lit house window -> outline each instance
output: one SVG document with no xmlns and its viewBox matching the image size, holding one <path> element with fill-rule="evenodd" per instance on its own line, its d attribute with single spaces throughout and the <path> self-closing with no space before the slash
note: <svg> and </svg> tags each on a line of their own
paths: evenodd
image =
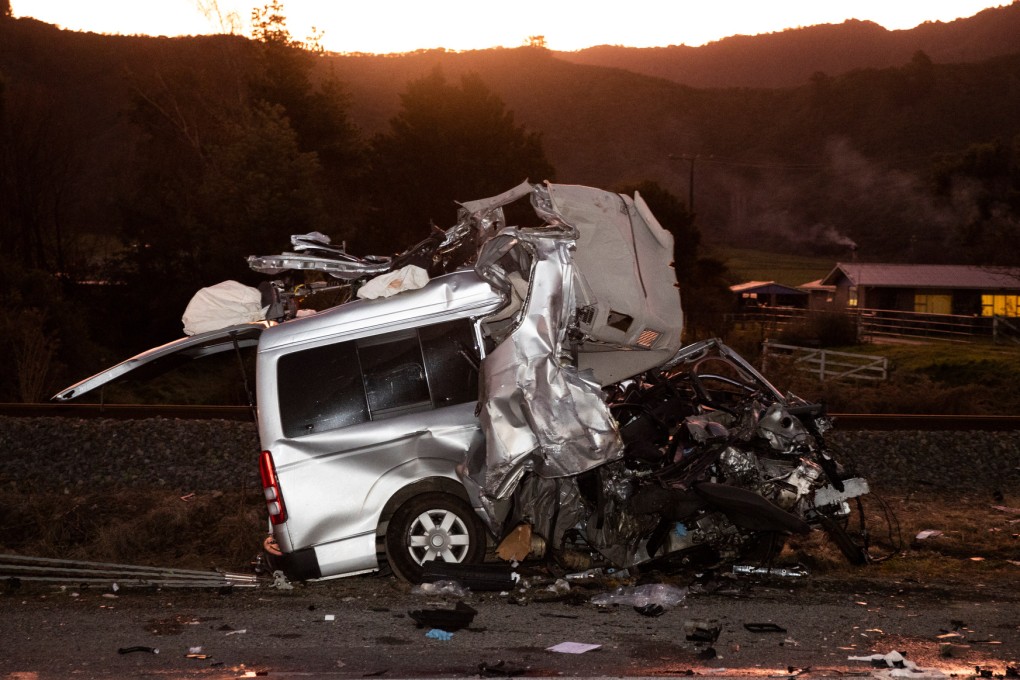
<svg viewBox="0 0 1020 680">
<path fill-rule="evenodd" d="M 915 294 L 914 301 L 914 311 L 919 313 L 940 314 L 952 314 L 952 296 L 944 294 Z"/>
<path fill-rule="evenodd" d="M 850 286 L 848 290 L 848 296 L 847 307 L 858 307 L 858 290 L 856 286 Z"/>
<path fill-rule="evenodd" d="M 981 315 L 987 317 L 993 316 L 1020 317 L 1018 310 L 1020 306 L 1020 295 L 981 295 L 982 307 Z"/>
</svg>

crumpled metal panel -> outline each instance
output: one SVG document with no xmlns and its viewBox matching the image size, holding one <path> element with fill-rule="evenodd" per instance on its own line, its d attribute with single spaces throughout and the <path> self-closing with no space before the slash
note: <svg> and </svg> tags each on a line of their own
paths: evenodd
<svg viewBox="0 0 1020 680">
<path fill-rule="evenodd" d="M 574 261 L 579 282 L 575 306 L 578 310 L 575 322 L 580 340 L 576 345 L 578 367 L 592 371 L 600 384 L 611 384 L 658 367 L 680 348 L 683 318 L 675 271 L 671 265 L 673 258 L 673 237 L 656 220 L 638 193 L 632 197 L 591 187 L 550 184 L 536 191 L 538 209 L 553 212 L 542 216 L 571 225 L 578 233 Z"/>
<path fill-rule="evenodd" d="M 769 443 L 774 450 L 790 454 L 796 454 L 798 446 L 806 446 L 813 443 L 813 437 L 799 419 L 791 416 L 783 404 L 773 403 L 761 417 L 758 424 L 759 432 Z"/>
<path fill-rule="evenodd" d="M 269 275 L 276 275 L 289 270 L 300 270 L 321 271 L 341 280 L 353 281 L 367 276 L 381 274 L 392 270 L 392 265 L 389 260 L 383 261 L 373 261 L 350 257 L 343 259 L 294 253 L 283 253 L 279 255 L 263 256 L 248 256 L 247 261 L 253 271 Z"/>
<path fill-rule="evenodd" d="M 598 384 L 582 376 L 571 363 L 566 341 L 574 300 L 573 234 L 568 230 L 520 230 L 507 228 L 484 245 L 477 264 L 478 273 L 498 287 L 509 286 L 506 262 L 531 262 L 527 273 L 531 286 L 513 331 L 483 360 L 479 418 L 486 436 L 485 461 L 467 461 L 474 482 L 491 501 L 508 498 L 526 470 L 547 478 L 572 476 L 622 456 L 623 444 Z M 498 519 L 490 517 L 490 525 Z"/>
</svg>

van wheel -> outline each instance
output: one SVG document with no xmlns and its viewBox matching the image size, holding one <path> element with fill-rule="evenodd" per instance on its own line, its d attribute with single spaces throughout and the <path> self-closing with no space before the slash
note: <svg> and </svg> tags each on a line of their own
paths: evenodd
<svg viewBox="0 0 1020 680">
<path fill-rule="evenodd" d="M 400 578 L 413 583 L 420 583 L 424 563 L 434 560 L 461 563 L 476 563 L 483 559 L 485 552 L 485 531 L 480 519 L 467 503 L 452 495 L 440 493 L 428 493 L 414 497 L 399 508 L 389 521 L 385 541 L 387 559 L 392 569 Z"/>
</svg>

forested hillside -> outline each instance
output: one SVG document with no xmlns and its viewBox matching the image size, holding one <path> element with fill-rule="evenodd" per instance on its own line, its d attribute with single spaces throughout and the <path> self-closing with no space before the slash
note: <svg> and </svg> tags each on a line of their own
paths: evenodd
<svg viewBox="0 0 1020 680">
<path fill-rule="evenodd" d="M 697 47 L 679 45 L 657 48 L 634 48 L 604 45 L 573 52 L 556 53 L 558 57 L 573 63 L 621 68 L 695 87 L 789 87 L 803 85 L 817 72 L 836 75 L 856 69 L 896 67 L 908 62 L 916 51 L 923 51 L 936 63 L 973 63 L 1016 51 L 1020 31 L 1020 1 L 1009 5 L 985 10 L 972 17 L 949 22 L 927 22 L 909 30 L 888 30 L 873 22 L 854 19 L 839 25 L 822 25 L 797 28 L 762 36 L 735 36 Z"/>
<path fill-rule="evenodd" d="M 495 194 L 527 178 L 617 188 L 642 186 L 677 236 L 681 285 L 719 284 L 723 273 L 698 260 L 698 241 L 847 259 L 852 244 L 859 259 L 1020 264 L 1020 52 L 1003 52 L 992 17 L 1005 26 L 1018 13 L 1016 4 L 952 24 L 923 26 L 933 51 L 913 50 L 890 65 L 870 66 L 865 54 L 846 71 L 815 63 L 809 49 L 797 63 L 813 75 L 785 87 L 695 87 L 617 67 L 576 63 L 539 46 L 454 53 L 437 50 L 401 55 L 332 55 L 311 51 L 271 25 L 249 38 L 230 36 L 179 39 L 105 36 L 62 31 L 31 19 L 0 18 L 0 235 L 5 245 L 1 280 L 12 309 L 29 309 L 40 294 L 88 311 L 92 327 L 117 327 L 116 340 L 136 351 L 179 334 L 179 314 L 195 289 L 229 278 L 252 282 L 243 257 L 286 249 L 290 234 L 319 230 L 358 253 L 390 254 L 455 220 L 456 202 Z M 735 40 L 748 55 L 777 53 L 813 32 L 806 30 Z M 38 321 L 40 336 L 75 337 L 74 312 L 47 310 Z M 853 24 L 817 29 L 834 45 L 875 28 Z M 955 35 L 968 58 L 958 62 L 932 57 L 951 49 Z M 96 289 L 83 281 L 104 282 L 99 300 L 87 299 Z M 49 290 L 53 272 L 60 272 L 62 290 Z M 0 395 L 11 388 L 0 374 Z M 47 346 L 26 336 L 24 345 Z"/>
</svg>

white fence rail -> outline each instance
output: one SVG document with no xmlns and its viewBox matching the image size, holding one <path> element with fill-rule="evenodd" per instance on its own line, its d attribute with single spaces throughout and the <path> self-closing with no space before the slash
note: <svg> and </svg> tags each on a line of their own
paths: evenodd
<svg viewBox="0 0 1020 680">
<path fill-rule="evenodd" d="M 859 338 L 864 342 L 886 337 L 899 337 L 964 342 L 991 340 L 996 343 L 1011 342 L 1020 344 L 1020 319 L 1015 317 L 936 314 L 863 308 L 843 312 L 856 323 Z M 745 329 L 752 327 L 760 328 L 765 336 L 779 333 L 790 326 L 810 321 L 815 315 L 831 313 L 788 307 L 762 307 L 725 315 L 725 319 L 736 328 Z"/>
<path fill-rule="evenodd" d="M 875 381 L 885 381 L 888 376 L 888 361 L 885 357 L 794 346 L 765 341 L 763 345 L 762 358 L 763 373 L 768 374 L 768 362 L 780 359 L 792 362 L 798 369 L 816 376 L 821 381 L 847 379 Z"/>
</svg>

